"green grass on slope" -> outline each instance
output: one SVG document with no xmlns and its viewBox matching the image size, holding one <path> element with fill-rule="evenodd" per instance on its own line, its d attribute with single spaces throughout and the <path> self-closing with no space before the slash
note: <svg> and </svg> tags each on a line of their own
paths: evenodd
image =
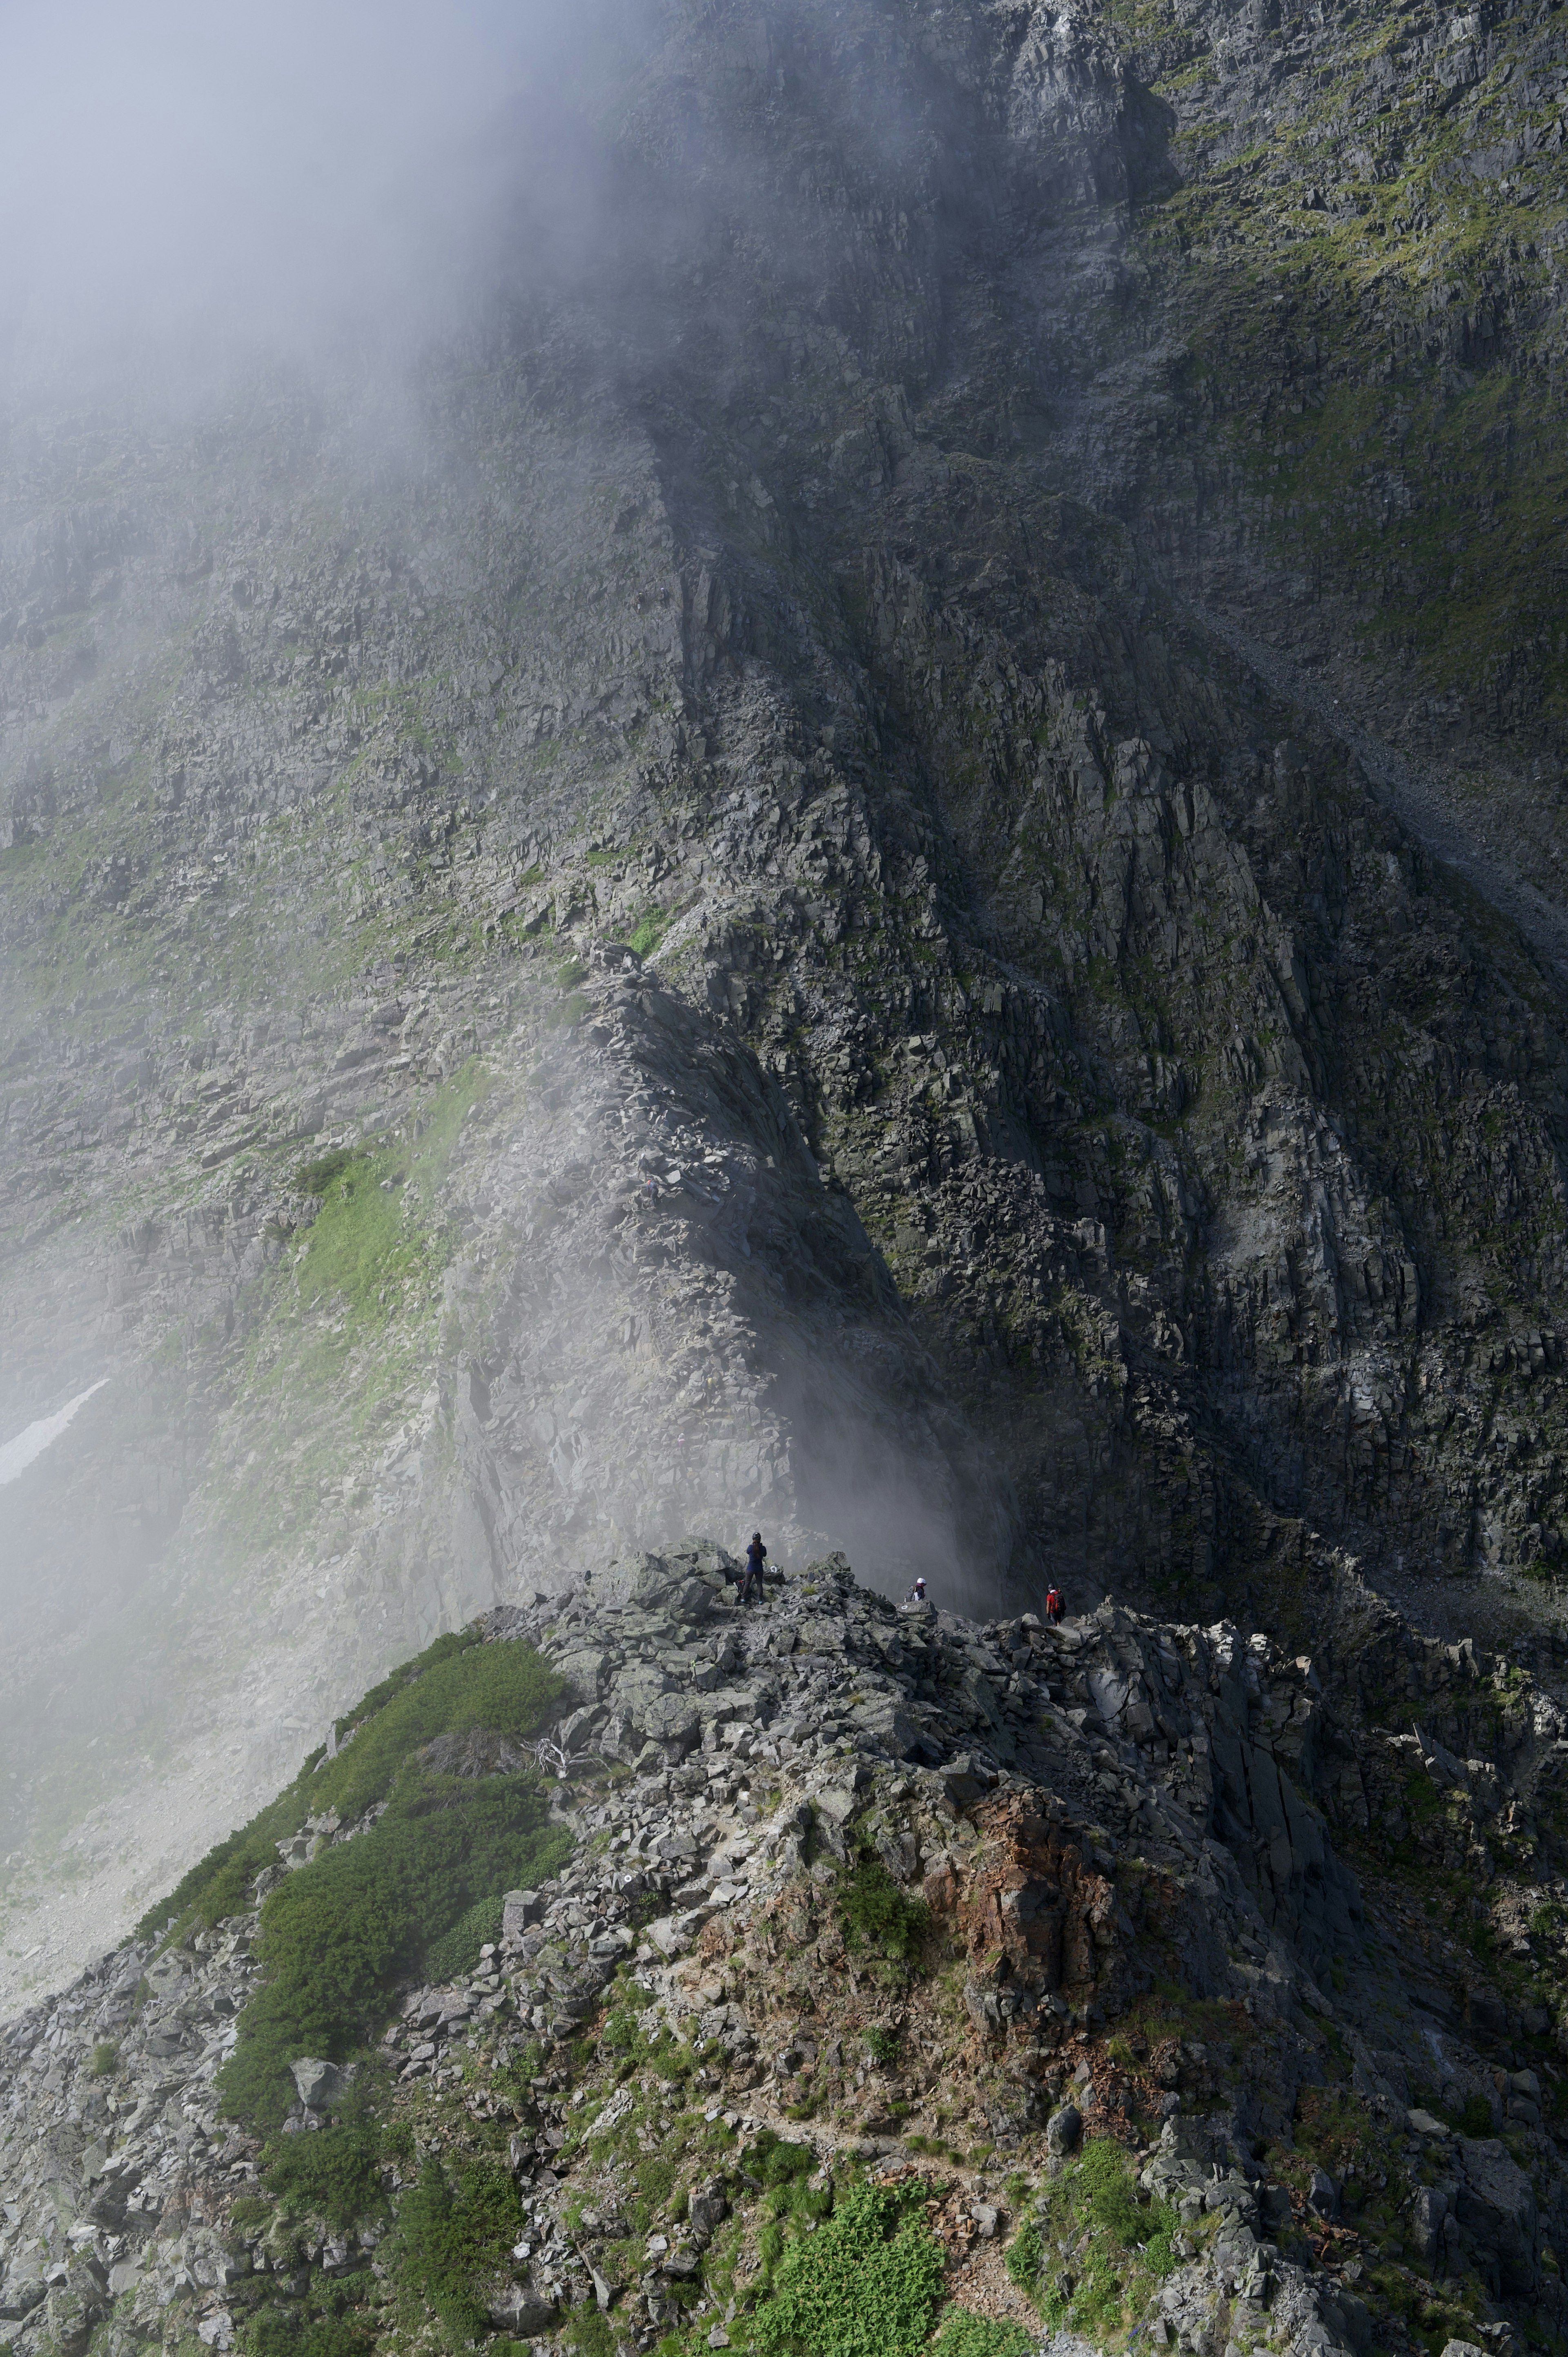
<svg viewBox="0 0 1568 2357">
<path fill-rule="evenodd" d="M 1036 2215 L 1026 2217 L 1006 2253 L 1006 2271 L 1054 2328 L 1101 2338 L 1119 2330 L 1127 2316 L 1142 2312 L 1158 2282 L 1176 2265 L 1170 2238 L 1178 2222 L 1174 2208 L 1160 2201 L 1141 2209 L 1135 2201 L 1133 2173 L 1120 2147 L 1109 2140 L 1095 2140 L 1044 2191 Z M 1076 2255 L 1072 2276 L 1059 2276 L 1056 2269 L 1070 2255 Z M 1064 2280 L 1073 2283 L 1070 2294 L 1062 2288 Z"/>
<path fill-rule="evenodd" d="M 287 2063 L 306 2054 L 342 2060 L 353 2050 L 394 1984 L 432 1956 L 461 1970 L 500 1893 L 544 1879 L 568 1855 L 570 1836 L 546 1825 L 547 1797 L 528 1775 L 454 1776 L 432 1773 L 418 1755 L 436 1736 L 481 1728 L 521 1739 L 546 1724 L 562 1683 L 529 1645 L 480 1645 L 470 1633 L 445 1638 L 371 1692 L 345 1726 L 356 1731 L 335 1760 L 317 1755 L 277 1801 L 213 1850 L 143 1922 L 144 1935 L 175 1916 L 177 1933 L 245 1909 L 257 1874 L 277 1861 L 277 1844 L 333 1810 L 346 1825 L 381 1802 L 385 1809 L 370 1830 L 328 1847 L 269 1894 L 262 1910 L 259 1951 L 264 1976 L 240 2019 L 238 2045 L 221 2077 L 222 2096 L 230 2111 L 260 2126 L 276 2125 L 294 2098 Z"/>
<path fill-rule="evenodd" d="M 337 2119 L 316 2133 L 275 2136 L 264 2149 L 264 2171 L 267 2189 L 286 2218 L 317 2216 L 343 2233 L 362 2221 L 384 2213 L 388 2201 L 381 2171 L 390 2153 L 379 2110 L 385 2102 L 385 2088 L 371 2072 L 362 2070 L 349 2090 Z"/>
<path fill-rule="evenodd" d="M 935 2357 L 1029 2357 L 1037 2338 L 1015 2321 L 982 2317 L 957 2308 L 948 2310 L 933 2347 Z"/>
<path fill-rule="evenodd" d="M 458 1239 L 439 1201 L 462 1127 L 490 1085 L 483 1065 L 472 1059 L 425 1101 L 415 1143 L 338 1149 L 306 1162 L 294 1176 L 301 1190 L 321 1197 L 320 1209 L 299 1243 L 269 1275 L 260 1315 L 246 1345 L 230 1427 L 263 1435 L 259 1462 L 237 1446 L 214 1523 L 214 1540 L 248 1568 L 258 1552 L 289 1539 L 316 1518 L 327 1495 L 424 1386 L 446 1271 Z"/>
</svg>

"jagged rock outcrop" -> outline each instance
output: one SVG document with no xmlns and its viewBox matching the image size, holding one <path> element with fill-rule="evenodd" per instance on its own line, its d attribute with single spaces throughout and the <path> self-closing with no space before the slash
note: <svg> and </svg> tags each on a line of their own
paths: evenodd
<svg viewBox="0 0 1568 2357">
<path fill-rule="evenodd" d="M 723 1548 L 696 1540 L 617 1564 L 575 1597 L 500 1608 L 483 1625 L 489 1644 L 538 1643 L 570 1684 L 543 1750 L 576 1848 L 557 1877 L 507 1897 L 498 1936 L 456 1982 L 405 1989 L 355 2057 L 300 2057 L 282 2137 L 223 2119 L 218 2077 L 268 1958 L 264 1895 L 283 1873 L 366 1830 L 311 1813 L 237 1916 L 121 1948 L 0 2033 L 0 2306 L 16 2357 L 82 2349 L 100 2329 L 122 2357 L 196 2335 L 219 2350 L 330 2313 L 378 2341 L 409 2330 L 430 2171 L 499 2170 L 510 2247 L 471 2260 L 485 2328 L 556 2349 L 575 2310 L 607 2315 L 619 2341 L 745 2348 L 776 2281 L 763 2188 L 811 2175 L 813 2226 L 868 2180 L 919 2197 L 957 2306 L 1101 2337 L 1140 2319 L 1165 2346 L 1265 2340 L 1296 2356 L 1402 2345 L 1412 2304 L 1453 2339 L 1502 2346 L 1527 2319 L 1561 2330 L 1564 2305 L 1552 2242 L 1568 2218 L 1552 2063 L 1508 2072 L 1509 2008 L 1429 2034 L 1411 2010 L 1410 1954 L 1385 1939 L 1402 1867 L 1365 1902 L 1308 1795 L 1358 1734 L 1353 1694 L 1230 1630 L 1163 1625 L 1115 1608 L 1048 1630 L 893 1607 L 829 1556 L 744 1610 Z M 373 2137 L 352 2221 L 280 2196 L 291 2136 Z M 1158 2257 L 1089 2258 L 1070 2222 L 1097 2151 L 1162 2239 Z M 1425 1661 L 1465 1685 L 1485 1663 Z M 490 1750 L 485 1773 L 531 1773 Z"/>
<path fill-rule="evenodd" d="M 607 59 L 582 134 L 622 235 L 543 269 L 421 369 L 409 437 L 381 435 L 381 388 L 295 386 L 164 432 L 111 413 L 17 434 L 0 492 L 3 759 L 4 1411 L 14 1429 L 108 1375 L 61 1439 L 0 1494 L 10 1947 L 52 1976 L 105 1907 L 134 1912 L 175 1854 L 244 1812 L 358 1689 L 412 1646 L 533 1581 L 562 1583 L 680 1524 L 769 1530 L 794 1566 L 840 1536 L 890 1593 L 924 1567 L 960 1609 L 1022 1613 L 1054 1576 L 1084 1599 L 1294 1626 L 1331 1546 L 1355 1551 L 1375 1577 L 1553 1579 L 1563 1551 L 1563 1011 L 1561 977 L 1391 813 L 1337 727 L 1271 687 L 1151 569 L 1143 425 L 1115 470 L 1083 454 L 1174 357 L 1146 349 L 1102 403 L 1067 397 L 1125 308 L 1133 244 L 1168 203 L 1196 97 L 1150 95 L 1206 42 L 1252 89 L 1260 44 L 1064 10 L 860 9 L 851 28 L 810 9 L 670 14 L 629 80 Z M 1223 1768 L 1239 1824 L 1262 1806 L 1245 1760 Z M 82 1912 L 47 1913 L 62 1857 Z"/>
</svg>

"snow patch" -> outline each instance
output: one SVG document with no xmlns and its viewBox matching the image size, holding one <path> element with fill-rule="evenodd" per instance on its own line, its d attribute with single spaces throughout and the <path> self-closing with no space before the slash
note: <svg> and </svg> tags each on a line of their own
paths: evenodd
<svg viewBox="0 0 1568 2357">
<path fill-rule="evenodd" d="M 0 1447 L 0 1486 L 14 1480 L 51 1445 L 69 1426 L 81 1406 L 111 1379 L 105 1377 L 91 1384 L 51 1415 L 37 1420 L 23 1429 L 16 1437 Z"/>
</svg>

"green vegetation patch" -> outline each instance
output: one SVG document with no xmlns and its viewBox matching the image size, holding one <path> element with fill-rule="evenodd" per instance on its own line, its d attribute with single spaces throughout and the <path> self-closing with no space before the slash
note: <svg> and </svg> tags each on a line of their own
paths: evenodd
<svg viewBox="0 0 1568 2357">
<path fill-rule="evenodd" d="M 430 1946 L 424 1957 L 424 1970 L 432 1982 L 443 1984 L 472 1970 L 479 1961 L 482 1946 L 499 1940 L 504 1910 L 504 1894 L 497 1892 L 481 1899 L 465 1911 L 450 1930 Z"/>
<path fill-rule="evenodd" d="M 984 2318 L 954 2307 L 945 2313 L 934 2347 L 935 2357 L 1027 2357 L 1037 2338 L 1015 2321 Z"/>
<path fill-rule="evenodd" d="M 337 1149 L 306 1164 L 296 1176 L 303 1192 L 322 1197 L 322 1205 L 294 1266 L 295 1291 L 300 1308 L 340 1300 L 357 1324 L 383 1325 L 410 1290 L 427 1295 L 450 1256 L 453 1240 L 447 1230 L 414 1214 L 413 1208 L 424 1204 L 446 1173 L 458 1134 L 488 1085 L 483 1068 L 472 1060 L 436 1093 L 415 1145 L 379 1149 Z"/>
<path fill-rule="evenodd" d="M 1025 2219 L 1005 2255 L 1006 2271 L 1056 2330 L 1066 2328 L 1099 2339 L 1118 2330 L 1127 2311 L 1140 2308 L 1155 2281 L 1171 2273 L 1176 2264 L 1172 2239 L 1179 2220 L 1174 2207 L 1156 2201 L 1140 2204 L 1131 2168 L 1121 2147 L 1111 2140 L 1094 2140 L 1047 2189 L 1036 2215 Z"/>
<path fill-rule="evenodd" d="M 295 1184 L 301 1193 L 311 1197 L 323 1197 L 337 1179 L 351 1170 L 358 1157 L 353 1149 L 343 1147 L 333 1149 L 303 1164 L 295 1175 Z"/>
<path fill-rule="evenodd" d="M 1491 2109 L 1485 2097 L 1477 2093 L 1466 2097 L 1456 2114 L 1451 2115 L 1451 2123 L 1464 2136 L 1470 2138 L 1483 2138 L 1492 2136 L 1494 2125 Z"/>
<path fill-rule="evenodd" d="M 220 2093 L 227 2111 L 259 2124 L 276 2125 L 294 2101 L 289 2063 L 302 2053 L 340 2060 L 353 2050 L 399 1980 L 413 1973 L 430 1947 L 472 1904 L 475 1894 L 534 1884 L 553 1872 L 571 1851 L 570 1835 L 546 1826 L 547 1801 L 532 1779 L 511 1776 L 470 1779 L 429 1775 L 412 1766 L 400 1778 L 386 1811 L 372 1829 L 293 1873 L 263 1903 L 260 1944 L 264 1977 L 240 2018 L 237 2046 L 220 2078 Z"/>
<path fill-rule="evenodd" d="M 281 2136 L 268 2143 L 263 2154 L 264 2178 L 285 2217 L 317 2215 L 340 2233 L 385 2211 L 388 2204 L 381 2176 L 384 2155 L 382 2130 L 370 2089 L 362 2084 L 353 2090 L 339 2119 L 316 2133 Z"/>
<path fill-rule="evenodd" d="M 247 1466 L 224 1501 L 220 1526 L 233 1554 L 246 1561 L 317 1512 L 324 1485 L 341 1479 L 345 1462 L 405 1405 L 422 1375 L 457 1234 L 437 1202 L 464 1124 L 490 1084 L 483 1065 L 472 1059 L 425 1101 L 416 1140 L 332 1149 L 304 1164 L 293 1174 L 297 1189 L 320 1200 L 317 1216 L 266 1278 L 260 1318 L 243 1351 L 239 1406 L 270 1436 L 261 1461 Z"/>
<path fill-rule="evenodd" d="M 753 2342 L 765 2357 L 916 2357 L 930 2332 L 943 2292 L 943 2255 L 923 2216 L 924 2187 L 908 2192 L 865 2185 L 847 2194 L 815 2233 L 789 2244 L 778 2264 L 772 2294 L 757 2311 Z"/>
<path fill-rule="evenodd" d="M 351 1823 L 380 1803 L 383 1813 L 352 1839 L 329 1845 L 270 1893 L 263 1905 L 258 1952 L 264 1977 L 240 2018 L 238 2042 L 220 2083 L 229 2111 L 261 2126 L 277 2126 L 294 2100 L 288 2063 L 303 2054 L 346 2060 L 400 1978 L 433 1963 L 456 1972 L 498 1923 L 501 1893 L 547 1878 L 571 1851 L 570 1835 L 547 1825 L 548 1795 L 532 1774 L 444 1774 L 423 1754 L 436 1737 L 481 1731 L 521 1740 L 545 1724 L 563 1689 L 557 1675 L 526 1643 L 479 1644 L 471 1633 L 441 1639 L 407 1668 L 373 1689 L 346 1726 L 350 1740 L 333 1760 L 317 1754 L 277 1801 L 212 1852 L 144 1922 L 149 1932 L 173 1912 L 178 1932 L 243 1910 L 258 1873 L 276 1862 L 276 1844 L 298 1834 L 309 1814 Z"/>
<path fill-rule="evenodd" d="M 489 2318 L 475 2291 L 475 2282 L 501 2272 L 522 2223 L 522 2208 L 516 2186 L 501 2165 L 472 2159 L 456 2164 L 450 2175 L 435 2155 L 425 2158 L 417 2180 L 403 2196 L 391 2251 L 400 2288 L 414 2293 L 434 2310 L 450 2341 L 461 2344 L 489 2331 Z"/>
<path fill-rule="evenodd" d="M 337 1722 L 336 1733 L 345 1748 L 330 1761 L 323 1749 L 312 1754 L 295 1781 L 247 1825 L 231 1833 L 185 1875 L 169 1897 L 151 1906 L 137 1926 L 138 1938 L 153 1937 L 173 1919 L 176 1940 L 198 1924 L 207 1928 L 248 1908 L 256 1876 L 277 1862 L 277 1844 L 299 1834 L 308 1814 L 335 1811 L 346 1822 L 389 1795 L 396 1777 L 415 1750 L 443 1734 L 483 1728 L 518 1739 L 542 1727 L 564 1687 L 530 1646 L 513 1643 L 484 1647 L 476 1631 L 449 1632 L 369 1691 L 353 1711 Z"/>
<path fill-rule="evenodd" d="M 238 2339 L 246 2357 L 368 2357 L 377 2340 L 372 2319 L 359 2304 L 357 2287 L 333 2285 L 313 2273 L 308 2295 L 300 2302 L 267 2299 L 240 2323 Z"/>
<path fill-rule="evenodd" d="M 628 945 L 640 959 L 650 956 L 658 946 L 671 921 L 671 916 L 656 905 L 644 911 L 630 936 Z"/>
<path fill-rule="evenodd" d="M 860 1853 L 838 1896 L 838 1918 L 847 1945 L 853 1950 L 868 1949 L 905 1964 L 913 1961 L 929 1925 L 929 1911 L 923 1900 L 907 1896 L 875 1853 Z"/>
</svg>

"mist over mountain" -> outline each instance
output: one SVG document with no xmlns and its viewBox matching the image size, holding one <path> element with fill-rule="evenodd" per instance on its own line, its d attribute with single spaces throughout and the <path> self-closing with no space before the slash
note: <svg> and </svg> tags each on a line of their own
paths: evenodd
<svg viewBox="0 0 1568 2357">
<path fill-rule="evenodd" d="M 700 1529 L 798 1563 L 838 1546 L 886 1595 L 924 1571 L 945 1607 L 996 1618 L 1065 1588 L 1190 1622 L 1228 1613 L 1308 1648 L 1315 1599 L 1348 1558 L 1432 1633 L 1532 1641 L 1563 1565 L 1564 1183 L 1560 408 L 1563 44 L 1552 14 L 1115 8 L 734 6 L 8 13 L 0 270 L 0 1446 L 101 1388 L 0 1486 L 0 1864 L 6 1987 L 72 1971 L 274 1787 L 357 1693 L 440 1631 Z"/>
</svg>

